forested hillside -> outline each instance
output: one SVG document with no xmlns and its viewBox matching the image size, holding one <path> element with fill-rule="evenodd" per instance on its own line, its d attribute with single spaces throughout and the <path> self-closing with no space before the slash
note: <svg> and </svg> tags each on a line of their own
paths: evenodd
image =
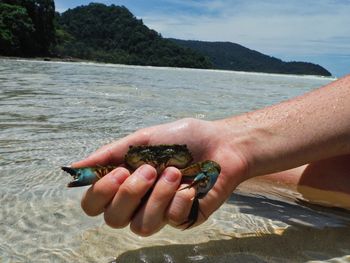
<svg viewBox="0 0 350 263">
<path fill-rule="evenodd" d="M 306 74 L 330 76 L 330 72 L 318 65 L 304 62 L 286 62 L 230 42 L 217 42 L 189 41 L 163 38 L 160 34 L 144 25 L 142 20 L 138 19 L 124 6 L 107 5 L 95 3 L 70 9 L 60 14 L 55 11 L 55 5 L 53 0 L 0 0 L 0 55 L 27 57 L 52 57 L 71 60 L 78 59 L 114 63 L 140 65 L 223 69 L 230 70 L 294 74 Z"/>
<path fill-rule="evenodd" d="M 160 34 L 144 25 L 142 21 L 137 19 L 126 7 L 113 5 L 109 6 L 101 4 L 92 3 L 87 6 L 83 6 L 68 10 L 57 17 L 57 21 L 59 26 L 59 42 L 56 48 L 57 55 L 68 56 L 113 63 L 160 66 L 167 66 L 205 68 L 211 68 L 212 66 L 208 59 L 192 50 L 192 49 L 181 47 L 169 40 L 162 38 Z"/>
<path fill-rule="evenodd" d="M 316 64 L 304 62 L 285 62 L 281 60 L 258 52 L 237 44 L 229 42 L 216 42 L 194 41 L 190 41 L 174 39 L 170 39 L 175 43 L 195 50 L 208 57 L 213 64 L 215 68 L 220 69 L 242 71 L 275 73 L 298 74 L 320 75 L 325 76 L 331 76 L 331 73 L 324 68 Z"/>
</svg>

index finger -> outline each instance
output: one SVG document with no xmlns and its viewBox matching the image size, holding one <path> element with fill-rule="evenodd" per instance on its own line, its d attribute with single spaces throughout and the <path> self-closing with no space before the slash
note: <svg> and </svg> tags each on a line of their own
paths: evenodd
<svg viewBox="0 0 350 263">
<path fill-rule="evenodd" d="M 135 133 L 127 136 L 117 141 L 103 146 L 99 149 L 86 158 L 80 161 L 74 162 L 71 166 L 76 168 L 87 167 L 101 166 L 110 165 L 118 165 L 124 162 L 124 156 L 128 150 L 130 145 L 143 145 L 148 143 L 148 136 L 144 133 Z"/>
</svg>

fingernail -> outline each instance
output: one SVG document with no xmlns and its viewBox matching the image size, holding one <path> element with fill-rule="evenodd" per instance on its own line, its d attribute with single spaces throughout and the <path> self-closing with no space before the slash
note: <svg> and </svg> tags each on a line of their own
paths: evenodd
<svg viewBox="0 0 350 263">
<path fill-rule="evenodd" d="M 165 170 L 163 175 L 165 180 L 170 183 L 173 183 L 177 181 L 179 177 L 178 172 L 173 169 L 170 168 Z"/>
<path fill-rule="evenodd" d="M 137 172 L 141 176 L 145 179 L 150 181 L 154 179 L 156 176 L 157 175 L 154 168 L 153 168 L 149 165 L 144 165 L 140 167 Z"/>
</svg>

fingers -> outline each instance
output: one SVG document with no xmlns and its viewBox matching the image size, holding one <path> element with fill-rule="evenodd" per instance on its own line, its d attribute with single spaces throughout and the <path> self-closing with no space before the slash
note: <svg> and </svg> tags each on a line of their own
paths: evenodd
<svg viewBox="0 0 350 263">
<path fill-rule="evenodd" d="M 144 165 L 139 168 L 131 175 L 128 170 L 122 167 L 117 168 L 95 183 L 85 194 L 80 204 L 87 215 L 94 216 L 104 213 L 106 223 L 112 227 L 117 228 L 123 227 L 127 225 L 140 205 L 142 199 L 153 185 L 157 176 L 156 171 L 152 166 Z"/>
<path fill-rule="evenodd" d="M 94 216 L 104 213 L 104 217 L 107 224 L 114 228 L 119 228 L 124 227 L 130 223 L 131 230 L 137 234 L 143 236 L 148 236 L 160 230 L 167 223 L 175 227 L 184 228 L 181 224 L 188 220 L 196 191 L 192 188 L 178 191 L 182 175 L 178 169 L 171 167 L 167 168 L 155 184 L 157 177 L 156 169 L 149 165 L 144 165 L 139 168 L 131 175 L 128 170 L 122 167 L 117 168 L 102 178 L 86 191 L 81 203 L 82 207 L 87 215 Z M 144 204 L 142 200 L 152 188 L 152 192 Z"/>
<path fill-rule="evenodd" d="M 182 175 L 178 169 L 171 167 L 167 168 L 155 184 L 157 177 L 156 170 L 151 166 L 147 165 L 143 165 L 131 175 L 129 171 L 123 167 L 119 167 L 114 170 L 101 179 L 88 189 L 82 200 L 81 205 L 86 214 L 93 216 L 99 215 L 104 212 L 104 217 L 107 224 L 114 228 L 119 228 L 124 227 L 130 223 L 131 230 L 135 233 L 142 236 L 148 236 L 157 232 L 167 223 L 174 227 L 183 229 L 188 225 L 181 225 L 188 220 L 196 192 L 194 188 L 185 189 L 180 191 L 185 185 L 179 186 Z M 195 225 L 202 223 L 224 202 L 227 197 L 219 189 L 223 189 L 224 180 L 220 181 L 218 186 L 213 188 L 200 203 L 198 217 Z M 152 189 L 151 193 L 147 200 L 143 203 L 143 197 Z"/>
<path fill-rule="evenodd" d="M 111 203 L 106 207 L 104 214 L 105 222 L 110 226 L 114 228 L 119 228 L 124 227 L 129 224 L 133 215 L 140 205 L 142 199 L 146 194 L 151 187 L 153 186 L 157 176 L 157 172 L 152 166 L 148 165 L 144 165 L 139 168 L 130 176 L 129 176 L 119 188 Z"/>
<path fill-rule="evenodd" d="M 81 204 L 82 208 L 87 215 L 91 216 L 95 216 L 100 214 L 104 211 L 106 206 L 111 202 L 115 194 L 118 190 L 120 186 L 126 179 L 130 174 L 128 170 L 124 168 L 120 167 L 115 169 L 95 183 L 94 185 L 90 187 L 84 195 L 82 199 Z"/>
<path fill-rule="evenodd" d="M 165 213 L 169 204 L 174 196 L 177 190 L 180 183 L 181 178 L 181 174 L 179 170 L 173 167 L 169 167 L 164 171 L 162 175 L 157 182 L 148 200 L 144 206 L 137 213 L 133 219 L 130 226 L 132 231 L 142 236 L 148 236 L 160 230 L 166 223 Z"/>
</svg>

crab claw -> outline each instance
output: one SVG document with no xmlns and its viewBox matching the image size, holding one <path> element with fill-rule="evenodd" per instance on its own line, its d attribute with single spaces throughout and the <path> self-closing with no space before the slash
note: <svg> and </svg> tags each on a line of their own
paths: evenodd
<svg viewBox="0 0 350 263">
<path fill-rule="evenodd" d="M 196 197 L 201 198 L 206 195 L 209 191 L 214 185 L 221 171 L 220 165 L 213 161 L 208 160 L 203 162 L 197 163 L 189 167 L 182 170 L 183 175 L 182 182 L 186 183 L 190 179 L 194 178 L 189 185 L 178 190 L 179 191 L 193 187 L 195 187 L 197 191 Z"/>
<path fill-rule="evenodd" d="M 180 191 L 194 187 L 196 187 L 198 184 L 199 182 L 200 184 L 201 180 L 197 179 L 196 180 L 197 176 L 190 184 L 179 189 L 178 191 Z"/>
<path fill-rule="evenodd" d="M 98 177 L 92 168 L 79 168 L 65 167 L 61 167 L 62 170 L 68 173 L 73 177 L 72 181 L 68 183 L 67 187 L 78 187 L 83 186 L 90 185 L 97 181 L 99 179 Z"/>
<path fill-rule="evenodd" d="M 70 167 L 61 167 L 62 170 L 68 173 L 73 176 L 77 175 L 76 174 L 76 170 L 78 170 Z"/>
<path fill-rule="evenodd" d="M 197 222 L 198 216 L 200 208 L 199 203 L 199 199 L 203 198 L 214 186 L 221 171 L 220 165 L 213 161 L 208 160 L 201 163 L 194 165 L 188 169 L 182 174 L 185 178 L 183 181 L 185 182 L 186 178 L 194 177 L 193 181 L 188 185 L 178 190 L 179 191 L 190 188 L 194 187 L 196 190 L 196 194 L 191 209 L 188 219 L 183 223 L 180 226 L 188 224 L 185 229 L 189 228 Z M 198 174 L 191 175 L 191 171 L 196 171 L 197 168 Z"/>
</svg>

